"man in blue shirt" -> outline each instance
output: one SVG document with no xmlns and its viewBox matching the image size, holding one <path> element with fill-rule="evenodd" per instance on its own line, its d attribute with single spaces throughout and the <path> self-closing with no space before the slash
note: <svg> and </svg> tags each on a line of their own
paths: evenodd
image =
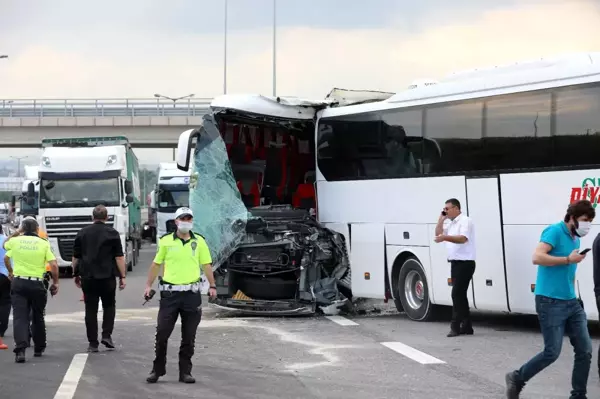
<svg viewBox="0 0 600 399">
<path fill-rule="evenodd" d="M 3 245 L 7 238 L 0 229 L 0 260 L 0 285 L 0 350 L 5 350 L 9 348 L 3 341 L 4 335 L 8 327 L 9 318 L 11 307 L 11 298 L 10 294 L 11 290 L 11 280 L 12 276 L 9 276 L 9 273 L 3 261 L 5 253 L 6 252 Z"/>
<path fill-rule="evenodd" d="M 592 346 L 587 324 L 586 314 L 575 292 L 576 266 L 586 257 L 579 252 L 580 238 L 588 234 L 596 212 L 589 201 L 583 200 L 571 204 L 568 208 L 563 222 L 556 223 L 545 228 L 533 255 L 533 263 L 539 266 L 535 288 L 535 304 L 544 341 L 544 350 L 531 359 L 520 368 L 506 375 L 506 398 L 511 399 L 518 399 L 527 381 L 557 360 L 560 354 L 564 335 L 567 334 L 574 349 L 575 355 L 572 377 L 572 388 L 570 399 L 587 399 L 587 384 L 591 364 Z"/>
</svg>

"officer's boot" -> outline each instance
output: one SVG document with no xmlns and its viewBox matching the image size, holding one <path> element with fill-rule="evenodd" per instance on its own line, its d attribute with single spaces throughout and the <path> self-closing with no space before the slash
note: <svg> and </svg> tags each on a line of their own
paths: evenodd
<svg viewBox="0 0 600 399">
<path fill-rule="evenodd" d="M 188 384 L 192 384 L 196 382 L 195 378 L 188 373 L 181 373 L 179 378 L 179 382 L 182 382 Z"/>
<path fill-rule="evenodd" d="M 25 355 L 25 351 L 26 350 L 22 349 L 15 352 L 15 362 L 18 363 L 25 363 L 26 360 Z"/>
<path fill-rule="evenodd" d="M 150 373 L 146 380 L 149 383 L 156 383 L 160 377 L 164 376 L 167 373 L 163 372 L 158 372 L 153 369 Z"/>
</svg>

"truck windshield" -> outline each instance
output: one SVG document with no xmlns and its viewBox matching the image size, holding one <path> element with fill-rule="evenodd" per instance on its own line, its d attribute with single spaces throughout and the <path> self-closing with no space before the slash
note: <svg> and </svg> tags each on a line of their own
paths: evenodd
<svg viewBox="0 0 600 399">
<path fill-rule="evenodd" d="M 120 206 L 120 200 L 118 179 L 114 178 L 108 179 L 76 179 L 54 180 L 42 180 L 40 184 L 40 208 L 73 207 L 93 207 L 101 204 L 107 206 Z"/>
<path fill-rule="evenodd" d="M 189 189 L 187 184 L 159 184 L 158 207 L 161 211 L 168 212 L 175 212 L 176 209 L 180 207 L 189 207 Z"/>
<path fill-rule="evenodd" d="M 26 200 L 25 198 L 27 194 L 27 192 L 23 192 L 22 194 L 22 198 L 20 202 L 20 206 L 23 213 L 29 215 L 29 214 L 33 215 L 37 215 L 38 206 L 39 192 L 35 192 L 34 199 L 34 204 L 32 205 L 28 205 Z"/>
</svg>

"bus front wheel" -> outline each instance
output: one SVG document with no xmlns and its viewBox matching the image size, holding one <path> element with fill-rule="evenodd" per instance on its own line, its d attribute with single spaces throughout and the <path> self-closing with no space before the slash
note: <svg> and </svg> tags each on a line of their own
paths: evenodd
<svg viewBox="0 0 600 399">
<path fill-rule="evenodd" d="M 409 256 L 404 262 L 401 267 L 398 280 L 398 295 L 405 313 L 411 320 L 420 321 L 428 321 L 433 317 L 434 309 L 434 305 L 430 303 L 428 284 L 424 270 L 417 258 L 413 256 Z"/>
</svg>

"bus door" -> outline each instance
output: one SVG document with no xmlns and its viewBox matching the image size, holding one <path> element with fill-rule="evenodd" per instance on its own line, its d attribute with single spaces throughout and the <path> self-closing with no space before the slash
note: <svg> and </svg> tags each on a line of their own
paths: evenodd
<svg viewBox="0 0 600 399">
<path fill-rule="evenodd" d="M 467 204 L 466 212 L 473 222 L 475 227 L 476 263 L 476 269 L 473 277 L 471 294 L 474 296 L 473 307 L 494 311 L 508 311 L 506 288 L 506 278 L 503 233 L 499 176 L 494 176 L 466 178 Z"/>
</svg>

